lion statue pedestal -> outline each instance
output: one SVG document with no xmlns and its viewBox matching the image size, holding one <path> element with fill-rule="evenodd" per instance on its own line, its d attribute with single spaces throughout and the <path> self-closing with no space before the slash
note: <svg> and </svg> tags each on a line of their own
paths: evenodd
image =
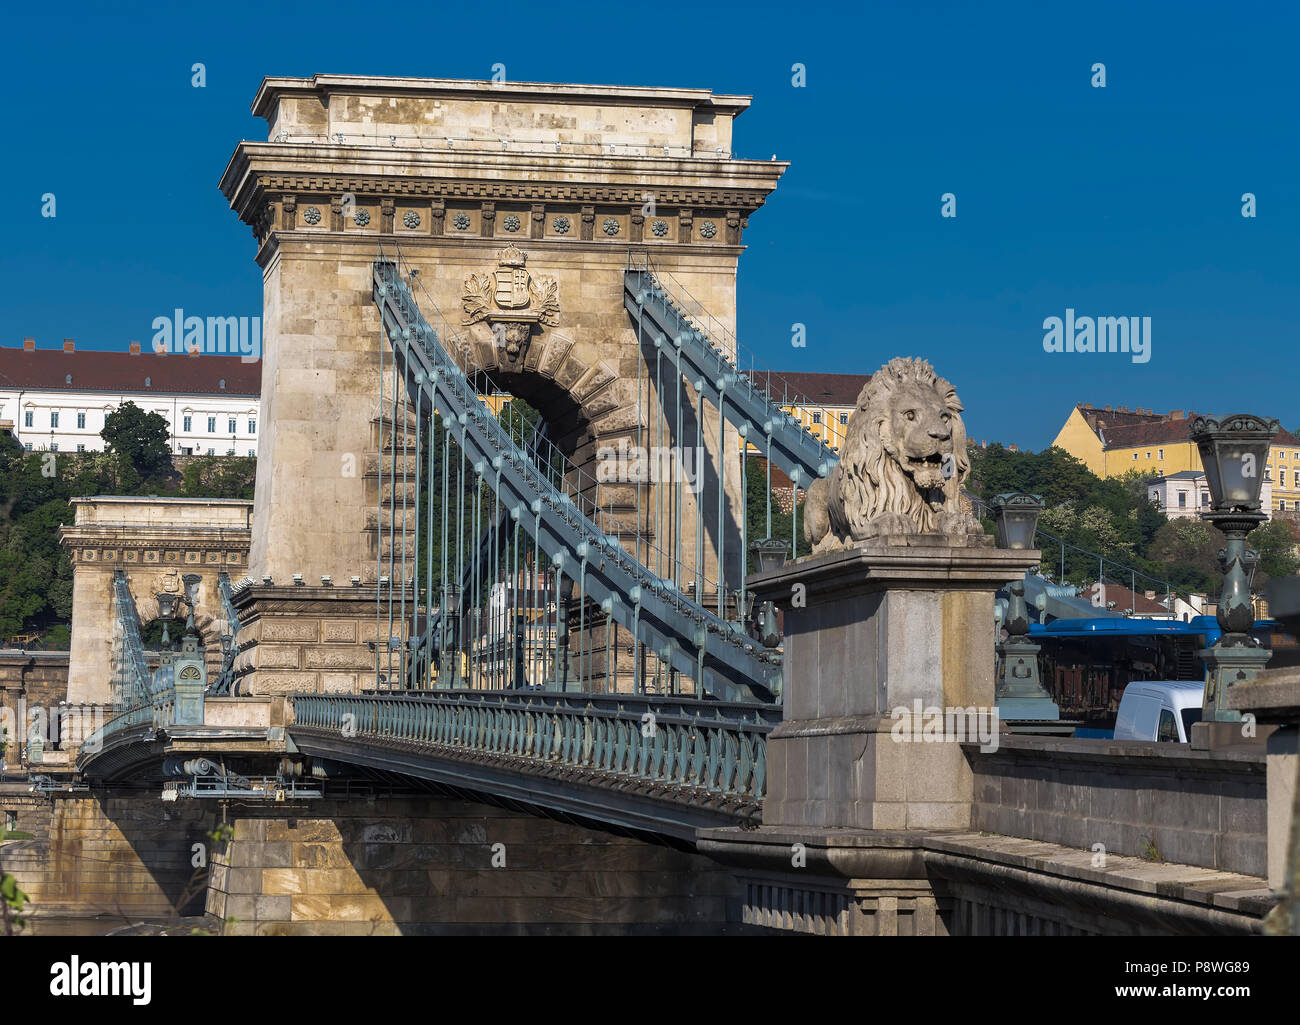
<svg viewBox="0 0 1300 1025">
<path fill-rule="evenodd" d="M 871 829 L 968 828 L 973 775 L 960 747 L 947 730 L 920 743 L 897 742 L 897 710 L 975 708 L 989 720 L 995 715 L 994 592 L 1040 562 L 1037 550 L 998 550 L 971 513 L 960 489 L 970 470 L 956 390 L 920 359 L 891 360 L 864 388 L 848 425 L 840 463 L 810 491 L 807 525 L 815 553 L 748 580 L 756 599 L 773 601 L 784 613 L 784 721 L 768 738 L 769 783 L 763 822 Z"/>
<path fill-rule="evenodd" d="M 854 935 L 943 935 L 949 908 L 926 874 L 922 841 L 936 829 L 970 829 L 974 775 L 960 740 L 996 739 L 993 592 L 1038 563 L 1040 552 L 996 549 L 972 514 L 960 488 L 970 470 L 956 390 L 919 359 L 894 359 L 862 390 L 837 467 L 809 490 L 805 525 L 815 553 L 746 580 L 757 600 L 774 602 L 784 615 L 784 721 L 769 734 L 763 824 L 758 830 L 718 829 L 698 833 L 699 850 L 735 868 L 745 888 L 744 922 L 821 934 Z"/>
</svg>

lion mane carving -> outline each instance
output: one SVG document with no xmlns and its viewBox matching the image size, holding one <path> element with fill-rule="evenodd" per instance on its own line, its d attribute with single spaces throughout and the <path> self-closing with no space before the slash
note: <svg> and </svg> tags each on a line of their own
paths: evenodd
<svg viewBox="0 0 1300 1025">
<path fill-rule="evenodd" d="M 961 494 L 970 469 L 961 404 L 954 387 L 922 359 L 894 357 L 863 387 L 849 421 L 838 462 L 827 477 L 811 483 L 806 501 L 805 534 L 816 552 L 832 550 L 875 538 L 892 540 L 907 535 L 941 535 L 951 541 L 984 531 Z"/>
</svg>

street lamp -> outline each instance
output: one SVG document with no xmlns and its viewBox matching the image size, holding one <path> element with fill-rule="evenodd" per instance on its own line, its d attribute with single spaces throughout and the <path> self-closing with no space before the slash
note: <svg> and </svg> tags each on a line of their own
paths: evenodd
<svg viewBox="0 0 1300 1025">
<path fill-rule="evenodd" d="M 750 551 L 757 566 L 756 572 L 761 574 L 777 570 L 781 568 L 786 560 L 787 549 L 784 541 L 771 538 L 756 539 L 750 543 Z"/>
<path fill-rule="evenodd" d="M 1223 634 L 1211 648 L 1199 652 L 1209 668 L 1203 704 L 1202 721 L 1240 721 L 1240 712 L 1225 708 L 1224 698 L 1227 687 L 1250 681 L 1267 663 L 1270 652 L 1248 633 L 1255 622 L 1250 590 L 1257 553 L 1246 549 L 1245 538 L 1268 516 L 1261 510 L 1260 493 L 1270 444 L 1279 431 L 1279 421 L 1246 414 L 1235 414 L 1218 418 L 1195 416 L 1190 426 L 1190 437 L 1198 446 L 1210 494 L 1210 509 L 1200 516 L 1223 532 L 1227 543 L 1218 556 L 1224 573 L 1223 587 L 1215 615 Z"/>
<path fill-rule="evenodd" d="M 1044 507 L 1042 497 L 1021 492 L 997 494 L 988 505 L 995 518 L 998 546 L 1005 549 L 1020 550 L 1033 549 L 1037 521 Z"/>
<path fill-rule="evenodd" d="M 1024 577 L 1009 582 L 1007 606 L 1000 625 L 1007 630 L 1008 638 L 1002 643 L 1003 669 L 995 690 L 1000 718 L 1016 720 L 1060 720 L 1059 710 L 1040 680 L 1038 662 L 1040 647 L 1029 639 L 1029 617 L 1025 594 Z M 1022 492 L 996 495 L 988 505 L 995 522 L 999 547 L 1011 550 L 1028 550 L 1033 548 L 1037 521 L 1044 507 L 1042 497 Z"/>
<path fill-rule="evenodd" d="M 574 579 L 571 575 L 561 574 L 557 571 L 559 575 L 556 624 L 557 632 L 555 654 L 556 661 L 555 670 L 558 690 L 567 691 L 568 667 L 568 653 L 569 641 L 568 637 L 569 607 L 574 587 Z"/>
<path fill-rule="evenodd" d="M 444 641 L 440 653 L 440 661 L 445 665 L 450 659 L 449 688 L 454 689 L 458 681 L 459 666 L 458 637 L 459 588 L 454 585 L 447 585 L 445 589 L 444 601 L 445 609 L 442 619 L 442 630 Z"/>
</svg>

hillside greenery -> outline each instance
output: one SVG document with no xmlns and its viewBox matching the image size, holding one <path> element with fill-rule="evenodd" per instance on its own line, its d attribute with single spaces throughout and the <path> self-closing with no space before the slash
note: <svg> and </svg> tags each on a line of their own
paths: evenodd
<svg viewBox="0 0 1300 1025">
<path fill-rule="evenodd" d="M 72 565 L 58 538 L 58 526 L 74 522 L 71 498 L 104 494 L 252 498 L 256 461 L 254 457 L 190 456 L 177 471 L 169 452 L 166 419 L 127 402 L 108 417 L 102 436 L 107 444 L 104 452 L 26 452 L 10 434 L 0 435 L 0 644 L 19 634 L 40 633 L 45 647 L 67 647 L 72 601 Z"/>
<path fill-rule="evenodd" d="M 1221 532 L 1200 518 L 1167 518 L 1146 495 L 1152 477 L 1137 470 L 1120 477 L 1098 478 L 1084 463 L 1056 446 L 1037 453 L 1010 450 L 994 443 L 986 449 L 971 448 L 972 470 L 967 486 L 971 494 L 986 500 L 999 493 L 1023 491 L 1041 495 L 1047 505 L 1039 521 L 1043 570 L 1061 579 L 1062 545 L 1064 541 L 1064 581 L 1078 585 L 1094 583 L 1103 568 L 1107 579 L 1128 586 L 1131 569 L 1149 578 L 1137 577 L 1137 591 L 1170 589 L 1216 594 L 1223 579 L 1217 556 L 1225 541 Z M 1294 549 L 1300 534 L 1294 521 L 1278 516 L 1251 533 L 1246 543 L 1260 554 L 1253 585 L 1257 591 L 1273 578 L 1295 574 L 1300 567 Z M 992 532 L 992 523 L 986 520 L 986 529 Z"/>
</svg>

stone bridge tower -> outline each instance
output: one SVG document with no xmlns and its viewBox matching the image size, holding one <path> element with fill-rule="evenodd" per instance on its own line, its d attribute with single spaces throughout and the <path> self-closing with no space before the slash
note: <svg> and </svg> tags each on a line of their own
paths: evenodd
<svg viewBox="0 0 1300 1025">
<path fill-rule="evenodd" d="M 115 633 L 113 582 L 117 571 L 126 573 L 141 622 L 146 625 L 158 617 L 158 593 L 183 594 L 182 576 L 198 574 L 196 622 L 204 646 L 209 682 L 220 672 L 222 654 L 220 640 L 224 616 L 217 580 L 223 571 L 233 583 L 243 578 L 248 564 L 251 506 L 246 500 L 109 496 L 73 498 L 74 524 L 60 527 L 60 538 L 73 564 L 72 640 L 69 665 L 68 701 L 73 704 L 87 703 L 106 704 L 112 700 L 112 650 Z"/>
<path fill-rule="evenodd" d="M 504 387 L 542 411 L 554 442 L 593 477 L 597 448 L 647 442 L 648 412 L 657 406 L 653 350 L 639 342 L 622 297 L 629 251 L 646 252 L 729 330 L 734 329 L 737 265 L 748 216 L 765 202 L 786 164 L 732 158 L 732 124 L 750 99 L 698 90 L 334 76 L 264 79 L 252 107 L 269 124 L 269 140 L 241 142 L 222 177 L 221 190 L 255 235 L 264 281 L 263 405 L 250 574 L 258 582 L 241 597 L 245 662 L 257 691 L 353 690 L 373 673 L 376 615 L 379 431 L 392 412 L 380 386 L 381 326 L 371 295 L 371 267 L 381 247 L 398 246 L 436 307 Z M 600 486 L 599 502 L 632 523 L 639 505 L 643 531 L 654 533 L 648 485 Z M 740 537 L 739 441 L 728 426 L 723 445 L 727 530 Z M 718 413 L 706 403 L 702 433 L 710 462 L 701 496 L 705 510 L 717 509 Z M 706 515 L 705 574 L 716 578 L 716 514 Z M 685 388 L 683 445 L 695 446 L 697 399 Z M 739 544 L 724 545 L 728 586 L 739 586 Z M 681 528 L 685 547 L 695 550 L 694 509 L 688 504 Z"/>
</svg>

